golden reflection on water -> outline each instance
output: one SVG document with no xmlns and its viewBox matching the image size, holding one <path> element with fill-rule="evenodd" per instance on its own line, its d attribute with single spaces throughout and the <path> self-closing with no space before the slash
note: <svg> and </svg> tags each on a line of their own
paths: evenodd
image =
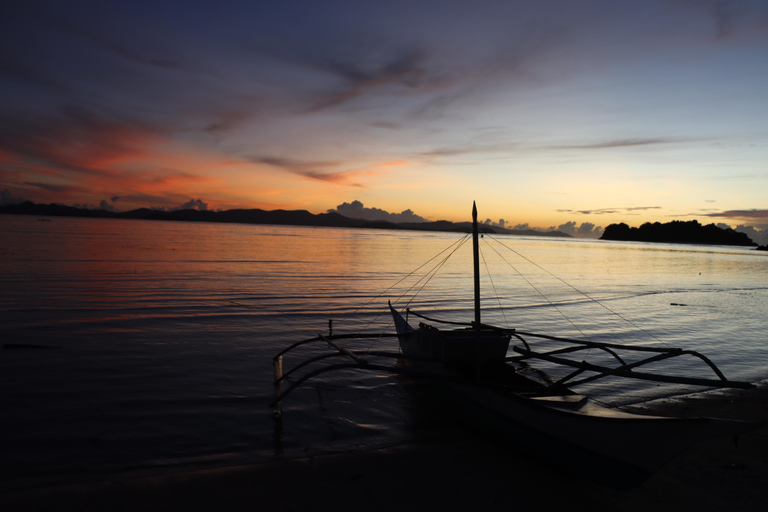
<svg viewBox="0 0 768 512">
<path fill-rule="evenodd" d="M 339 328 L 358 329 L 386 310 L 386 301 L 470 320 L 472 305 L 471 249 L 468 244 L 456 250 L 434 278 L 423 279 L 424 274 L 439 266 L 443 256 L 433 259 L 441 250 L 451 251 L 464 234 L 281 226 L 57 218 L 43 224 L 32 217 L 4 216 L 1 230 L 4 296 L 0 303 L 7 311 L 28 308 L 21 316 L 29 321 L 67 322 L 101 316 L 112 320 L 187 317 L 214 317 L 221 314 L 284 315 L 284 320 L 312 332 L 317 327 L 301 320 L 304 316 L 333 317 Z M 767 255 L 742 248 L 690 246 L 489 235 L 481 238 L 481 283 L 485 320 L 512 326 L 552 330 L 553 334 L 593 336 L 627 329 L 624 319 L 675 341 L 684 335 L 677 328 L 703 317 L 730 326 L 725 314 L 746 316 L 740 327 L 756 328 L 768 280 Z M 672 303 L 690 304 L 699 310 L 669 309 Z M 737 290 L 753 291 L 748 295 L 736 295 Z"/>
<path fill-rule="evenodd" d="M 272 424 L 266 404 L 271 396 L 271 357 L 279 348 L 326 330 L 331 318 L 338 333 L 367 328 L 379 333 L 388 326 L 387 299 L 447 319 L 472 320 L 471 248 L 462 246 L 433 279 L 421 282 L 413 271 L 465 235 L 446 233 L 92 219 L 53 218 L 50 222 L 37 222 L 34 217 L 1 216 L 0 221 L 0 332 L 5 340 L 60 345 L 61 351 L 25 352 L 0 359 L 0 425 L 22 441 L 10 457 L 37 470 L 38 463 L 67 468 L 76 462 L 98 469 L 120 436 L 133 443 L 131 452 L 114 455 L 123 465 L 202 454 L 271 449 Z M 731 379 L 768 378 L 768 347 L 764 346 L 768 292 L 768 255 L 740 248 L 708 247 L 485 235 L 481 241 L 484 320 L 529 331 L 618 342 L 665 343 L 696 349 L 712 358 Z M 354 376 L 350 383 L 324 378 L 293 399 L 295 418 L 284 433 L 290 448 L 324 442 L 328 424 L 350 436 L 376 429 L 382 437 L 393 435 L 406 406 L 394 393 L 391 379 Z M 82 434 L 103 439 L 103 449 L 80 450 Z M 66 439 L 52 452 L 38 453 L 39 440 Z M 597 388 L 597 395 L 616 396 L 615 390 Z M 425 272 L 439 263 L 439 258 L 423 266 Z M 354 419 L 342 425 L 342 413 Z M 23 418 L 24 424 L 11 423 L 10 418 Z"/>
</svg>

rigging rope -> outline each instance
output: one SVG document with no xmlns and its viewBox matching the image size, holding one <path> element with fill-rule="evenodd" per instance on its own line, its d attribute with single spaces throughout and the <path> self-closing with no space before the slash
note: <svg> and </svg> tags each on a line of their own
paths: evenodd
<svg viewBox="0 0 768 512">
<path fill-rule="evenodd" d="M 508 246 L 496 238 L 488 236 L 500 245 L 559 281 L 575 291 L 635 328 L 662 344 L 667 345 L 665 342 L 615 311 L 596 299 L 595 299 L 588 294 L 580 290 L 566 281 L 528 258 L 514 249 Z M 500 254 L 496 251 L 499 256 L 522 277 L 563 316 L 567 319 L 570 324 L 575 328 L 586 338 L 587 338 L 577 326 L 561 312 L 558 308 L 529 281 L 510 263 Z"/>
<path fill-rule="evenodd" d="M 418 290 L 408 301 L 404 307 L 407 308 L 410 304 L 418 295 L 437 273 L 442 267 L 453 255 L 461 247 L 469 240 L 470 235 L 465 235 L 465 237 L 461 239 L 454 249 L 424 276 L 420 279 L 400 296 L 401 299 L 412 290 L 423 280 L 425 281 Z M 414 274 L 412 273 L 408 275 Z"/>
<path fill-rule="evenodd" d="M 609 312 L 660 343 L 665 344 L 662 340 L 610 308 L 604 304 L 533 261 L 489 233 L 485 233 L 483 239 L 486 245 L 492 250 L 571 325 L 583 337 L 588 340 L 588 336 L 551 300 L 495 247 L 486 240 L 485 236 L 524 260 Z M 353 316 L 421 270 L 427 265 L 439 258 L 436 264 L 425 273 L 394 301 L 397 302 L 416 289 L 403 308 L 407 308 L 423 290 L 452 256 L 470 239 L 471 235 L 466 233 L 463 237 L 453 242 L 383 291 L 360 306 L 352 312 Z M 485 256 L 481 251 L 482 260 L 484 265 L 505 324 L 509 327 L 509 322 L 507 318 Z M 380 312 L 362 328 L 364 332 L 385 313 Z M 371 344 L 364 353 L 368 353 L 382 335 L 380 335 Z M 391 321 L 382 329 L 382 334 L 391 326 Z"/>
<path fill-rule="evenodd" d="M 467 236 L 464 237 L 464 238 L 454 241 L 441 251 L 433 256 L 418 267 L 378 294 L 360 306 L 350 314 L 354 316 L 373 302 L 379 299 L 391 290 L 420 270 L 425 266 L 453 247 L 455 245 L 459 245 L 450 253 L 452 254 L 466 240 Z M 381 314 L 379 314 L 370 322 L 366 326 L 367 329 Z M 407 291 L 399 296 L 399 299 L 403 297 Z M 428 271 L 433 273 L 433 270 Z"/>
<path fill-rule="evenodd" d="M 487 245 L 528 284 L 532 288 L 548 303 L 575 329 L 586 339 L 589 340 L 589 337 L 583 333 L 579 327 L 566 315 L 561 311 L 557 304 L 553 302 L 542 292 L 521 272 L 511 263 L 494 247 L 489 244 Z M 498 243 L 513 252 L 527 261 L 532 262 L 512 249 L 503 244 L 494 238 L 489 236 L 494 241 Z"/>
<path fill-rule="evenodd" d="M 508 328 L 510 327 L 506 317 L 506 315 L 499 296 L 496 289 L 492 276 L 483 252 L 479 251 L 481 257 L 487 274 L 493 290 L 494 296 L 496 297 L 498 304 L 503 317 L 505 326 Z M 490 243 L 489 245 L 486 241 L 485 243 L 490 247 Z M 495 249 L 492 246 L 491 249 Z"/>
<path fill-rule="evenodd" d="M 405 309 L 424 288 L 458 249 L 463 246 L 469 238 L 470 235 L 465 235 L 464 237 L 451 244 L 445 249 L 411 272 L 387 290 L 391 289 L 395 286 L 411 276 L 416 272 L 427 264 L 453 247 L 453 249 L 439 262 L 415 283 L 398 297 L 398 300 L 401 299 L 412 290 L 423 280 L 424 282 L 415 294 L 408 301 L 405 306 Z M 391 319 L 378 338 L 373 341 L 366 350 L 367 354 L 376 343 L 383 333 L 395 320 Z M 377 319 L 382 315 L 378 314 L 366 327 L 367 328 Z"/>
<path fill-rule="evenodd" d="M 436 274 L 439 270 L 447 261 L 460 247 L 464 245 L 471 235 L 468 234 L 463 237 L 453 242 L 441 251 L 426 261 L 392 285 L 355 310 L 352 315 L 356 314 L 362 309 L 381 297 L 404 281 L 412 276 L 428 264 L 448 251 L 451 252 L 447 255 L 423 276 L 413 285 L 400 295 L 396 301 L 401 299 L 423 280 L 428 277 L 424 283 L 405 306 L 406 308 Z M 392 324 L 394 320 L 390 320 L 378 336 L 364 352 L 368 353 L 382 335 Z M 367 329 L 385 313 L 379 313 L 364 326 L 363 331 Z"/>
</svg>

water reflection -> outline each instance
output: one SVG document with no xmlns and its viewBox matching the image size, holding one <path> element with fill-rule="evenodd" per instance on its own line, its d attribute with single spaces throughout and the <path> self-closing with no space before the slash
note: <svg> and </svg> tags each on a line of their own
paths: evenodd
<svg viewBox="0 0 768 512">
<path fill-rule="evenodd" d="M 457 239 L 457 234 L 291 227 L 58 218 L 45 224 L 33 218 L 4 216 L 0 225 L 0 333 L 4 341 L 59 346 L 57 351 L 5 351 L 0 358 L 0 431 L 18 442 L 0 454 L 16 472 L 87 470 L 154 464 L 172 464 L 204 458 L 256 459 L 276 453 L 294 454 L 318 447 L 362 445 L 407 437 L 447 420 L 429 416 L 415 383 L 396 376 L 345 375 L 321 378 L 290 397 L 289 418 L 277 433 L 267 405 L 272 396 L 272 355 L 283 346 L 326 330 L 328 319 L 334 319 L 334 332 L 383 332 L 389 328 L 386 299 L 409 300 L 411 281 L 389 288 Z M 483 276 L 485 320 L 503 325 L 570 337 L 676 345 L 695 348 L 715 360 L 729 378 L 749 380 L 768 377 L 768 347 L 763 346 L 768 298 L 768 257 L 742 249 L 689 247 L 499 236 L 501 241 L 574 287 L 565 286 L 526 260 L 499 260 L 493 251 L 483 251 L 494 282 Z M 445 317 L 472 319 L 470 250 L 456 254 L 421 291 L 412 306 Z M 608 386 L 594 389 L 607 401 L 618 395 L 643 398 L 644 390 L 617 390 Z M 397 350 L 393 340 L 382 339 L 372 346 L 381 350 Z M 595 304 L 578 291 L 600 300 L 609 310 Z M 532 282 L 548 299 L 531 289 Z M 371 344 L 356 344 L 365 351 Z"/>
</svg>

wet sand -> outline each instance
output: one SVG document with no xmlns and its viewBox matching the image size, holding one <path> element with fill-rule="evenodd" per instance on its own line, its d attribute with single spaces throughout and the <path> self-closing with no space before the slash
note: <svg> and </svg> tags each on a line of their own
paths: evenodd
<svg viewBox="0 0 768 512">
<path fill-rule="evenodd" d="M 610 489 L 486 439 L 474 431 L 456 427 L 438 431 L 427 441 L 383 448 L 292 459 L 280 459 L 253 465 L 158 475 L 126 475 L 101 481 L 10 492 L 0 495 L 0 511 L 134 511 L 175 510 L 204 511 L 277 510 L 381 511 L 450 510 L 508 510 L 520 507 L 533 507 L 537 510 L 661 510 L 764 510 L 768 501 L 768 425 L 751 432 L 708 440 L 685 450 L 644 483 L 628 491 Z M 657 413 L 723 417 L 750 420 L 768 420 L 768 388 L 762 386 L 755 390 L 704 394 L 651 403 L 634 408 Z"/>
</svg>

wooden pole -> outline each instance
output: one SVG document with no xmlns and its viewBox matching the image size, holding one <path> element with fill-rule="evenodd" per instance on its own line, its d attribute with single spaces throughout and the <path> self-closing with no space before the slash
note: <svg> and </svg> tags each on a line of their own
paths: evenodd
<svg viewBox="0 0 768 512">
<path fill-rule="evenodd" d="M 278 356 L 274 361 L 275 385 L 275 397 L 276 399 L 282 395 L 283 391 L 283 384 L 282 375 L 283 371 L 282 366 L 282 356 Z M 275 402 L 273 409 L 273 419 L 277 420 L 281 417 L 282 411 L 282 401 L 279 400 Z"/>
<path fill-rule="evenodd" d="M 319 337 L 341 353 L 350 357 L 356 362 L 362 365 L 367 365 L 368 363 L 365 359 L 361 358 L 351 351 L 338 345 L 328 338 L 327 338 L 321 334 L 318 334 Z"/>
<path fill-rule="evenodd" d="M 476 203 L 473 201 L 472 219 L 473 251 L 474 286 L 475 329 L 481 329 L 480 296 L 479 260 L 479 247 L 478 236 L 477 213 Z"/>
<path fill-rule="evenodd" d="M 483 375 L 480 341 L 482 325 L 481 321 L 480 298 L 479 256 L 479 242 L 476 204 L 473 200 L 472 221 L 473 249 L 474 298 L 474 307 L 475 313 L 474 328 L 475 334 L 473 342 L 473 349 L 475 357 L 475 378 L 479 378 Z"/>
</svg>

